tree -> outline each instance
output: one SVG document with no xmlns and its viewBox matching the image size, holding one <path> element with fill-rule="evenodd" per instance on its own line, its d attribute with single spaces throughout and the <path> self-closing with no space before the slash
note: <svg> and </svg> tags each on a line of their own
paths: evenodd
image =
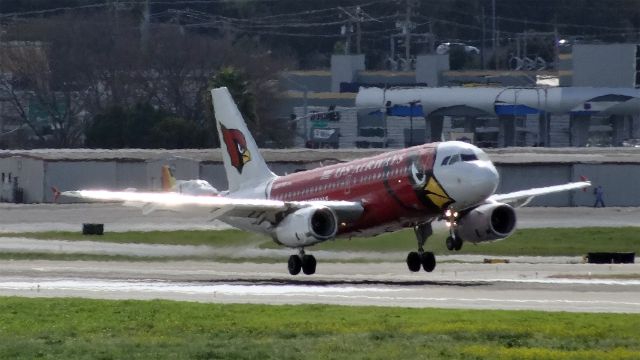
<svg viewBox="0 0 640 360">
<path fill-rule="evenodd" d="M 245 72 L 236 69 L 232 67 L 224 67 L 217 72 L 215 76 L 211 79 L 210 88 L 227 87 L 230 93 L 244 118 L 250 131 L 256 140 L 257 144 L 262 147 L 283 147 L 290 146 L 292 141 L 291 137 L 287 135 L 290 131 L 288 127 L 288 122 L 275 118 L 273 106 L 275 94 L 275 89 L 271 87 L 266 83 L 260 83 L 256 81 L 250 81 Z M 210 96 L 207 96 L 210 102 Z"/>
<path fill-rule="evenodd" d="M 51 45 L 39 42 L 15 42 L 4 45 L 2 63 L 7 72 L 0 77 L 0 95 L 18 117 L 18 121 L 31 130 L 37 139 L 40 146 L 68 147 L 77 145 L 81 135 L 85 118 L 82 105 L 85 99 L 86 93 L 74 78 L 66 70 L 57 69 L 55 61 L 51 61 L 52 53 Z M 69 78 L 64 78 L 60 73 L 69 74 Z"/>
<path fill-rule="evenodd" d="M 186 148 L 203 148 L 207 143 L 208 134 L 200 129 L 194 122 L 174 116 L 161 110 L 155 109 L 150 104 L 138 104 L 132 108 L 126 109 L 117 106 L 109 109 L 104 113 L 97 115 L 94 120 L 86 130 L 86 146 L 92 148 L 165 148 L 169 149 Z"/>
</svg>

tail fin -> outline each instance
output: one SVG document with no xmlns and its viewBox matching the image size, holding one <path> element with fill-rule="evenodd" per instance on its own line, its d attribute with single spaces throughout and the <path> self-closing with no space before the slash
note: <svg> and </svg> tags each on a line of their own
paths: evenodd
<svg viewBox="0 0 640 360">
<path fill-rule="evenodd" d="M 167 192 L 171 191 L 171 189 L 175 186 L 176 182 L 176 180 L 169 165 L 163 165 L 162 168 L 161 181 L 162 187 L 162 191 Z"/>
<path fill-rule="evenodd" d="M 222 152 L 230 192 L 255 186 L 277 177 L 270 171 L 249 131 L 243 118 L 226 87 L 220 87 L 211 91 Z"/>
</svg>

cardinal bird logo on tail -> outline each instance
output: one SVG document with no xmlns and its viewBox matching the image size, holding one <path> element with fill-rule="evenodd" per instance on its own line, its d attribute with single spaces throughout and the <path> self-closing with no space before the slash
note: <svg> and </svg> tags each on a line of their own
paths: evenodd
<svg viewBox="0 0 640 360">
<path fill-rule="evenodd" d="M 232 166 L 235 167 L 241 174 L 245 164 L 251 160 L 251 155 L 247 147 L 246 140 L 242 132 L 236 129 L 228 129 L 221 124 L 222 136 L 227 149 L 228 154 L 229 154 Z"/>
</svg>

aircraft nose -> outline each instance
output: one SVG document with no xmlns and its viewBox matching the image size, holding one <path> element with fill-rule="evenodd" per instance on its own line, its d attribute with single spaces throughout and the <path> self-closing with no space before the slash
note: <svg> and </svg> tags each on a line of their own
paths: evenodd
<svg viewBox="0 0 640 360">
<path fill-rule="evenodd" d="M 494 165 L 490 162 L 485 162 L 479 166 L 477 172 L 479 187 L 478 192 L 483 194 L 482 195 L 486 198 L 492 195 L 496 191 L 499 181 L 499 175 Z"/>
</svg>

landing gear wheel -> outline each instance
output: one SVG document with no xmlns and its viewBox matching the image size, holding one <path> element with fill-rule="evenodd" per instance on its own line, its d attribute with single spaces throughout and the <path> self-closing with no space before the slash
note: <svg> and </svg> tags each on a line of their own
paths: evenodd
<svg viewBox="0 0 640 360">
<path fill-rule="evenodd" d="M 457 251 L 461 250 L 463 243 L 462 239 L 458 237 L 456 237 L 454 243 L 454 250 Z"/>
<path fill-rule="evenodd" d="M 421 259 L 420 255 L 416 252 L 410 252 L 408 255 L 406 260 L 409 270 L 413 272 L 418 272 L 420 269 L 421 263 Z"/>
<path fill-rule="evenodd" d="M 452 236 L 448 236 L 446 239 L 446 247 L 449 251 L 453 251 L 455 248 L 455 244 L 456 246 L 455 240 Z"/>
<path fill-rule="evenodd" d="M 292 255 L 289 257 L 288 264 L 288 268 L 289 272 L 291 275 L 295 275 L 299 274 L 302 268 L 302 262 L 299 256 L 297 255 Z"/>
<path fill-rule="evenodd" d="M 436 261 L 435 256 L 433 252 L 426 252 L 421 254 L 420 259 L 423 269 L 427 272 L 431 272 L 435 269 L 436 265 Z"/>
<path fill-rule="evenodd" d="M 301 267 L 302 265 L 302 271 L 307 275 L 311 275 L 315 273 L 317 263 L 315 257 L 312 255 L 303 255 L 302 260 Z"/>
</svg>

